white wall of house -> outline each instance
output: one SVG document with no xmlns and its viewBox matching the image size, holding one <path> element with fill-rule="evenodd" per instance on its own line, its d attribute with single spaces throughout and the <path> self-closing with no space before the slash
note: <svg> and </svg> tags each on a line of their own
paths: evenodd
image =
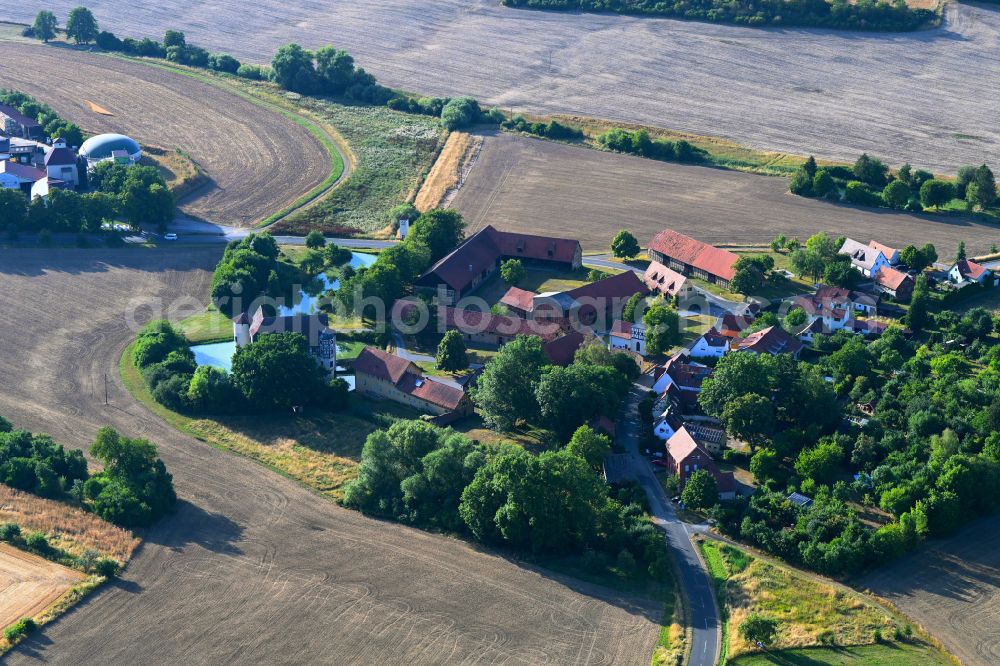
<svg viewBox="0 0 1000 666">
<path fill-rule="evenodd" d="M 694 342 L 690 350 L 691 357 L 700 358 L 709 357 L 720 358 L 726 354 L 729 350 L 730 346 L 728 342 L 723 346 L 719 347 L 709 345 L 704 336 Z"/>
</svg>

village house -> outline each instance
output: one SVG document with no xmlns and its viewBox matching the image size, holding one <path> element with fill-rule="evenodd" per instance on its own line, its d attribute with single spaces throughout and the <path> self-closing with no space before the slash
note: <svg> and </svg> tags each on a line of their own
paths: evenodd
<svg viewBox="0 0 1000 666">
<path fill-rule="evenodd" d="M 57 137 L 50 148 L 46 150 L 44 161 L 45 168 L 50 181 L 55 180 L 75 189 L 79 184 L 79 177 L 76 154 L 66 146 L 65 140 Z"/>
<path fill-rule="evenodd" d="M 36 120 L 25 115 L 12 106 L 4 104 L 0 104 L 0 130 L 8 136 L 31 140 L 42 140 L 44 132 L 41 126 Z"/>
<path fill-rule="evenodd" d="M 537 265 L 564 270 L 573 270 L 582 266 L 582 250 L 578 241 L 573 240 L 500 231 L 488 225 L 467 239 L 457 248 L 437 262 L 416 280 L 415 289 L 436 294 L 441 300 L 441 304 L 451 305 L 473 292 L 491 277 L 499 268 L 501 261 L 511 258 L 521 259 L 526 266 Z"/>
<path fill-rule="evenodd" d="M 690 355 L 695 358 L 721 358 L 730 350 L 731 338 L 721 333 L 713 326 L 690 345 Z"/>
<path fill-rule="evenodd" d="M 609 332 L 609 348 L 616 351 L 626 351 L 645 356 L 646 350 L 645 338 L 646 328 L 643 323 L 631 323 L 621 320 L 616 320 Z"/>
<path fill-rule="evenodd" d="M 583 343 L 586 337 L 582 331 L 568 331 L 562 327 L 562 321 L 533 321 L 510 315 L 500 315 L 468 309 L 459 309 L 441 305 L 438 309 L 438 322 L 448 330 L 457 330 L 462 334 L 465 342 L 495 348 L 501 347 L 522 335 L 541 337 L 543 351 L 552 364 L 566 366 L 573 362 L 576 351 Z"/>
<path fill-rule="evenodd" d="M 708 471 L 716 481 L 718 488 L 720 500 L 731 500 L 735 498 L 735 479 L 732 472 L 721 472 L 716 465 L 710 454 L 698 443 L 684 425 L 666 442 L 666 449 L 667 453 L 665 461 L 669 472 L 677 477 L 679 490 L 683 489 L 691 475 L 700 470 Z"/>
<path fill-rule="evenodd" d="M 732 339 L 741 337 L 742 331 L 751 326 L 756 317 L 754 313 L 750 312 L 743 314 L 738 314 L 727 311 L 719 320 L 716 325 L 716 328 L 720 334 Z"/>
<path fill-rule="evenodd" d="M 697 406 L 697 400 L 704 381 L 713 375 L 713 371 L 711 367 L 692 361 L 690 355 L 685 352 L 678 352 L 661 366 L 656 367 L 653 372 L 653 382 L 651 390 L 660 395 L 669 394 L 675 397 L 679 406 L 690 408 Z"/>
<path fill-rule="evenodd" d="M 872 241 L 866 245 L 847 237 L 838 253 L 848 255 L 853 267 L 867 277 L 873 278 L 881 268 L 892 266 L 880 247 L 885 247 Z M 896 255 L 898 261 L 898 251 Z"/>
<path fill-rule="evenodd" d="M 463 390 L 425 376 L 419 367 L 407 359 L 367 346 L 353 363 L 356 377 L 355 384 L 357 393 L 376 398 L 390 400 L 438 416 L 448 415 L 457 418 L 473 413 L 473 408 L 470 398 Z"/>
<path fill-rule="evenodd" d="M 877 272 L 874 279 L 874 286 L 877 291 L 887 295 L 900 302 L 907 302 L 911 299 L 915 281 L 913 277 L 908 274 L 894 268 L 888 267 L 882 267 Z"/>
<path fill-rule="evenodd" d="M 533 299 L 531 314 L 534 319 L 553 318 L 572 321 L 587 326 L 595 325 L 605 331 L 614 320 L 620 318 L 621 313 L 629 299 L 637 293 L 644 295 L 649 291 L 637 274 L 631 271 L 626 271 L 621 273 L 562 292 L 547 292 L 536 295 Z"/>
<path fill-rule="evenodd" d="M 510 314 L 525 318 L 530 318 L 533 307 L 533 299 L 537 294 L 529 290 L 521 289 L 517 287 L 510 287 L 500 300 L 499 303 L 505 307 Z"/>
<path fill-rule="evenodd" d="M 291 316 L 266 316 L 262 305 L 256 311 L 252 317 L 245 312 L 233 319 L 233 329 L 234 341 L 237 348 L 253 343 L 263 335 L 279 333 L 298 333 L 305 336 L 310 353 L 315 359 L 331 376 L 335 374 L 337 358 L 336 337 L 335 331 L 329 328 L 326 314 L 316 314 L 310 315 L 298 313 Z"/>
<path fill-rule="evenodd" d="M 679 272 L 687 276 L 691 276 L 717 284 L 727 289 L 735 274 L 734 265 L 738 258 L 737 254 L 714 247 L 669 229 L 660 232 L 653 237 L 649 244 L 647 251 L 650 259 Z"/>
<path fill-rule="evenodd" d="M 963 287 L 973 284 L 984 284 L 991 272 L 983 266 L 967 259 L 961 259 L 954 264 L 948 271 L 948 281 L 959 287 Z"/>
<path fill-rule="evenodd" d="M 20 190 L 26 195 L 30 196 L 33 186 L 38 182 L 47 178 L 46 172 L 33 166 L 10 160 L 0 161 L 0 187 Z"/>
<path fill-rule="evenodd" d="M 779 326 L 771 326 L 734 341 L 732 349 L 734 351 L 776 355 L 786 353 L 798 358 L 803 346 L 801 341 L 786 332 Z"/>
<path fill-rule="evenodd" d="M 694 285 L 688 282 L 685 276 L 669 268 L 657 261 L 652 261 L 648 267 L 643 277 L 643 281 L 651 292 L 660 295 L 669 300 L 676 297 L 678 301 L 682 302 L 693 296 L 695 292 Z"/>
</svg>

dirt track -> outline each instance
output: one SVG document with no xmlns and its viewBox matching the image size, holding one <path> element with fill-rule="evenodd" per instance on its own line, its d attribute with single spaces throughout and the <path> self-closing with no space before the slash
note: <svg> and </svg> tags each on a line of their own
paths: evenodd
<svg viewBox="0 0 1000 666">
<path fill-rule="evenodd" d="M 323 181 L 330 172 L 330 159 L 323 146 L 308 131 L 286 117 L 195 79 L 144 65 L 57 47 L 0 42 L 0 86 L 17 89 L 32 95 L 91 132 L 119 132 L 167 149 L 179 148 L 189 153 L 215 183 L 187 197 L 181 208 L 187 214 L 230 225 L 244 226 L 279 210 Z M 112 117 L 93 112 L 87 104 L 88 99 L 113 113 Z"/>
<path fill-rule="evenodd" d="M 46 608 L 67 590 L 84 577 L 82 574 L 5 544 L 0 544 L 0 627 L 5 627 L 22 618 L 35 616 Z"/>
<path fill-rule="evenodd" d="M 497 556 L 478 552 L 465 543 L 369 519 L 342 508 L 255 464 L 180 435 L 132 400 L 118 382 L 117 356 L 132 334 L 123 315 L 130 300 L 151 304 L 162 298 L 204 295 L 219 249 L 179 248 L 171 251 L 51 250 L 0 251 L 0 309 L 9 314 L 0 321 L 0 411 L 22 427 L 48 432 L 65 444 L 86 447 L 99 426 L 110 423 L 131 436 L 143 435 L 156 442 L 175 480 L 181 500 L 180 511 L 151 530 L 119 583 L 109 586 L 19 648 L 7 661 L 14 664 L 146 663 L 511 664 L 647 664 L 657 637 L 659 609 L 576 581 L 522 567 Z M 111 406 L 102 404 L 105 372 L 111 383 Z"/>
<path fill-rule="evenodd" d="M 790 28 L 760 29 L 673 20 L 507 9 L 496 0 L 386 0 L 378 3 L 343 0 L 246 3 L 240 0 L 135 2 L 123 0 L 94 0 L 88 3 L 103 27 L 122 35 L 160 37 L 166 28 L 184 29 L 190 41 L 252 61 L 267 62 L 277 47 L 294 40 L 311 49 L 330 43 L 350 51 L 362 66 L 387 84 L 434 95 L 471 95 L 509 109 L 578 113 L 722 136 L 764 148 L 853 160 L 862 150 L 883 155 L 897 166 L 905 161 L 948 173 L 965 163 L 1000 162 L 1000 133 L 995 122 L 999 106 L 989 87 L 1000 78 L 1000 10 L 952 2 L 947 27 L 923 32 L 879 34 Z M 30 0 L 4 4 L 0 17 L 30 23 L 39 9 L 52 9 L 62 20 L 79 0 Z"/>
<path fill-rule="evenodd" d="M 506 229 L 534 233 L 568 234 L 581 240 L 586 250 L 605 250 L 619 228 L 631 229 L 642 245 L 666 226 L 711 243 L 768 243 L 779 233 L 804 239 L 821 229 L 866 241 L 872 238 L 896 247 L 933 242 L 943 259 L 953 254 L 962 239 L 973 254 L 986 251 L 993 242 L 1000 244 L 1000 228 L 955 218 L 929 215 L 919 216 L 826 203 L 787 194 L 787 179 L 702 167 L 677 165 L 506 134 L 487 136 L 476 163 L 452 204 L 463 213 L 473 230 L 487 223 Z"/>
<path fill-rule="evenodd" d="M 922 549 L 860 581 L 858 587 L 867 588 L 890 601 L 944 643 L 945 647 L 967 666 L 989 666 L 1000 662 L 1000 629 L 997 622 L 1000 609 L 1000 516 L 979 520 L 949 540 L 931 542 L 930 547 Z"/>
</svg>

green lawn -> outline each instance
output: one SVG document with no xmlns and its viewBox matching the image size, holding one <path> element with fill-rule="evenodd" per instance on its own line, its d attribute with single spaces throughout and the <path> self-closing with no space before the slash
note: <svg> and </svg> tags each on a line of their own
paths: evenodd
<svg viewBox="0 0 1000 666">
<path fill-rule="evenodd" d="M 732 658 L 726 663 L 784 663 L 801 664 L 850 663 L 846 661 L 807 661 L 815 655 L 846 655 L 860 663 L 904 664 L 909 663 L 949 663 L 947 655 L 923 643 L 918 635 L 907 639 L 899 638 L 914 630 L 905 619 L 863 595 L 802 574 L 789 567 L 755 557 L 741 549 L 712 540 L 704 540 L 699 545 L 724 609 L 724 647 Z M 757 655 L 754 647 L 738 634 L 737 627 L 751 612 L 778 620 L 778 632 L 770 655 Z M 912 659 L 911 649 L 930 650 L 936 659 L 924 662 L 890 661 L 865 661 L 863 657 L 850 657 L 852 651 L 862 649 L 870 649 L 872 655 L 888 655 L 907 654 Z M 798 661 L 761 661 L 801 653 Z"/>
<path fill-rule="evenodd" d="M 298 212 L 279 222 L 274 228 L 275 232 L 303 234 L 314 228 L 334 233 L 343 233 L 355 230 L 371 233 L 385 228 L 389 222 L 387 214 L 395 206 L 407 200 L 415 193 L 436 157 L 442 137 L 442 131 L 436 118 L 393 111 L 385 107 L 341 104 L 330 100 L 296 96 L 292 101 L 299 108 L 335 128 L 346 141 L 354 158 L 353 171 L 345 181 L 315 205 Z"/>
<path fill-rule="evenodd" d="M 782 650 L 767 654 L 746 655 L 729 661 L 732 666 L 916 666 L 955 665 L 953 661 L 934 647 L 926 643 L 916 641 L 911 643 L 896 642 L 876 645 L 849 647 L 824 647 Z"/>
<path fill-rule="evenodd" d="M 185 318 L 177 324 L 189 341 L 196 344 L 229 340 L 233 335 L 233 323 L 227 316 L 216 310 L 210 309 L 205 312 Z"/>
</svg>

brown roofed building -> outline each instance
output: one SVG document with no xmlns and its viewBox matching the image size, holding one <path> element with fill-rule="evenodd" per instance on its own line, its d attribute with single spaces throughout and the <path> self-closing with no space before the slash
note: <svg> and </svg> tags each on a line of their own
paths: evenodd
<svg viewBox="0 0 1000 666">
<path fill-rule="evenodd" d="M 499 302 L 512 314 L 522 317 L 528 318 L 533 308 L 533 299 L 537 294 L 531 291 L 522 289 L 515 287 L 510 287 Z"/>
<path fill-rule="evenodd" d="M 444 290 L 446 302 L 452 303 L 474 291 L 498 270 L 501 260 L 509 258 L 520 258 L 525 264 L 540 263 L 559 266 L 568 270 L 579 268 L 582 264 L 582 250 L 578 241 L 574 240 L 499 231 L 488 225 L 471 236 L 457 248 L 437 262 L 416 281 L 415 286 L 419 289 L 435 291 Z"/>
<path fill-rule="evenodd" d="M 0 103 L 0 131 L 9 136 L 32 140 L 39 140 L 43 138 L 44 130 L 38 121 L 22 113 L 12 106 Z"/>
<path fill-rule="evenodd" d="M 666 460 L 668 470 L 678 478 L 681 491 L 692 474 L 700 470 L 708 471 L 716 481 L 718 487 L 720 499 L 725 500 L 733 499 L 735 495 L 735 480 L 732 472 L 720 472 L 710 454 L 698 443 L 685 426 L 681 426 L 668 440 L 666 446 L 667 453 Z"/>
<path fill-rule="evenodd" d="M 732 347 L 733 351 L 746 351 L 759 354 L 764 353 L 774 355 L 786 353 L 791 354 L 797 358 L 803 346 L 802 342 L 786 332 L 780 326 L 771 326 L 734 341 Z"/>
<path fill-rule="evenodd" d="M 653 237 L 649 244 L 648 251 L 650 258 L 683 274 L 696 277 L 727 288 L 734 275 L 734 265 L 738 258 L 736 254 L 712 246 L 669 229 L 660 232 Z"/>
<path fill-rule="evenodd" d="M 561 336 L 563 332 L 558 322 L 540 320 L 536 321 L 508 315 L 497 315 L 487 312 L 443 306 L 438 308 L 438 320 L 449 330 L 457 330 L 462 333 L 465 341 L 499 347 L 511 341 L 519 335 L 535 335 L 547 342 Z"/>
<path fill-rule="evenodd" d="M 355 389 L 364 395 L 391 400 L 435 415 L 450 414 L 467 415 L 473 411 L 471 402 L 464 390 L 424 376 L 420 368 L 415 364 L 398 356 L 367 346 L 353 363 L 356 376 Z"/>
<path fill-rule="evenodd" d="M 565 367 L 573 363 L 576 351 L 582 346 L 587 336 L 578 331 L 572 331 L 563 336 L 547 342 L 543 343 L 543 351 L 550 362 L 554 365 Z"/>
<path fill-rule="evenodd" d="M 903 302 L 908 302 L 911 298 L 915 283 L 914 278 L 906 273 L 890 267 L 881 267 L 876 274 L 874 279 L 875 287 L 879 292 L 890 295 L 897 300 Z"/>
<path fill-rule="evenodd" d="M 694 286 L 689 284 L 685 276 L 657 261 L 652 261 L 648 267 L 643 277 L 643 281 L 650 290 L 667 298 L 677 297 L 680 301 L 693 294 Z"/>
</svg>

